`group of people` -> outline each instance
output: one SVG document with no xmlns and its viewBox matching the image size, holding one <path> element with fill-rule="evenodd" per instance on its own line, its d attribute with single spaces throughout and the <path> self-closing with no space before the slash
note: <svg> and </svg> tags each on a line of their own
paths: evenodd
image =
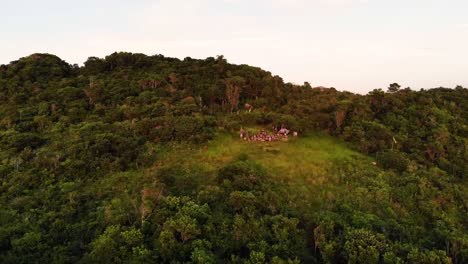
<svg viewBox="0 0 468 264">
<path fill-rule="evenodd" d="M 251 135 L 246 131 L 242 128 L 241 128 L 239 132 L 240 138 L 242 140 L 250 142 L 269 142 L 282 140 L 283 141 L 288 141 L 289 137 L 290 131 L 283 126 L 281 126 L 280 130 L 275 127 L 272 128 L 273 132 L 271 133 L 267 132 L 266 130 L 262 130 L 258 133 Z M 298 136 L 298 132 L 293 132 L 293 136 L 296 137 Z"/>
</svg>

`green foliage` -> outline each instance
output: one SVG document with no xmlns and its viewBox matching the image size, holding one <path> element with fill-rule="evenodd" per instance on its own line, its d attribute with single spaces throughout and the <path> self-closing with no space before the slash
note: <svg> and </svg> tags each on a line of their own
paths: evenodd
<svg viewBox="0 0 468 264">
<path fill-rule="evenodd" d="M 182 60 L 156 55 L 152 56 L 120 52 L 102 58 L 90 57 L 82 67 L 70 65 L 54 55 L 34 54 L 0 67 L 0 263 L 345 263 L 466 263 L 468 259 L 466 196 L 468 90 L 462 87 L 413 91 L 392 83 L 386 92 L 378 89 L 364 95 L 286 83 L 280 77 L 255 67 L 231 64 L 222 56 L 200 60 L 189 58 Z M 282 126 L 300 132 L 298 138 L 290 137 L 289 142 L 247 143 L 232 135 L 242 127 L 246 132 Z M 364 153 L 359 155 L 348 146 Z"/>
<path fill-rule="evenodd" d="M 404 156 L 402 153 L 395 151 L 387 151 L 385 152 L 379 152 L 376 154 L 377 160 L 378 165 L 379 165 L 386 169 L 391 169 L 401 173 L 407 170 L 409 163 L 409 162 Z"/>
<path fill-rule="evenodd" d="M 244 161 L 243 160 L 239 160 L 228 165 L 220 170 L 218 175 L 218 179 L 219 183 L 224 185 L 231 186 L 236 190 L 253 190 L 261 187 L 265 177 L 265 173 L 262 168 L 248 160 Z"/>
<path fill-rule="evenodd" d="M 375 235 L 367 230 L 352 230 L 346 234 L 346 241 L 344 247 L 346 256 L 348 260 L 348 263 L 379 263 L 380 255 L 384 248 L 384 237 L 381 235 Z"/>
</svg>

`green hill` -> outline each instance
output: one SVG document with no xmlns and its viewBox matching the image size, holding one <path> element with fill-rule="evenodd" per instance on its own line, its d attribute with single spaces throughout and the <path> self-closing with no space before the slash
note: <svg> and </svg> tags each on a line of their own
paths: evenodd
<svg viewBox="0 0 468 264">
<path fill-rule="evenodd" d="M 341 263 L 464 263 L 468 261 L 468 195 L 467 180 L 468 90 L 462 87 L 413 91 L 392 83 L 386 92 L 378 88 L 366 95 L 288 83 L 266 71 L 253 66 L 229 64 L 223 56 L 201 60 L 189 58 L 180 59 L 129 53 L 115 53 L 103 58 L 90 57 L 82 67 L 72 65 L 51 54 L 34 54 L 0 67 L 0 263 Z M 273 127 L 290 129 L 288 140 L 272 131 Z M 250 141 L 240 139 L 239 132 L 246 130 Z"/>
</svg>

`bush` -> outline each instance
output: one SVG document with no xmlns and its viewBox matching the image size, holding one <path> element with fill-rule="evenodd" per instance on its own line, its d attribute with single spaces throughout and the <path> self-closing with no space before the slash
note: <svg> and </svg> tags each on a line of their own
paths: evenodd
<svg viewBox="0 0 468 264">
<path fill-rule="evenodd" d="M 245 156 L 242 157 L 243 160 L 238 160 L 231 163 L 220 169 L 218 175 L 218 181 L 221 183 L 226 182 L 231 183 L 234 189 L 239 190 L 251 190 L 260 188 L 265 178 L 265 172 L 262 167 L 255 163 L 249 160 L 245 160 Z"/>
<path fill-rule="evenodd" d="M 155 119 L 154 125 L 152 129 L 155 138 L 163 142 L 173 141 L 188 141 L 196 143 L 202 143 L 213 138 L 215 122 L 212 118 L 207 118 L 187 116 L 180 116 L 176 117 L 163 117 Z"/>
<path fill-rule="evenodd" d="M 408 159 L 405 157 L 403 153 L 395 151 L 387 151 L 385 152 L 381 152 L 377 153 L 377 162 L 382 168 L 394 170 L 401 173 L 407 170 L 409 163 Z"/>
</svg>

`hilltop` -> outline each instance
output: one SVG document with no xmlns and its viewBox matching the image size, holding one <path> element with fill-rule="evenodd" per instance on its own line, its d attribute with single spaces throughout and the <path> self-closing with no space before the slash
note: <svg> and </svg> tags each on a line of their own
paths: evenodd
<svg viewBox="0 0 468 264">
<path fill-rule="evenodd" d="M 468 206 L 467 183 L 468 89 L 463 87 L 420 90 L 403 89 L 396 83 L 390 84 L 387 91 L 376 89 L 365 96 L 323 87 L 285 83 L 282 78 L 257 67 L 231 64 L 222 56 L 199 59 L 180 59 L 120 52 L 103 58 L 91 57 L 82 66 L 72 65 L 51 54 L 34 54 L 0 67 L 0 263 L 52 262 L 57 263 L 226 263 L 463 263 L 468 260 L 467 213 Z M 286 140 L 255 142 L 240 139 L 239 131 L 268 131 L 273 134 L 279 126 L 298 133 L 297 137 L 291 133 Z"/>
</svg>

